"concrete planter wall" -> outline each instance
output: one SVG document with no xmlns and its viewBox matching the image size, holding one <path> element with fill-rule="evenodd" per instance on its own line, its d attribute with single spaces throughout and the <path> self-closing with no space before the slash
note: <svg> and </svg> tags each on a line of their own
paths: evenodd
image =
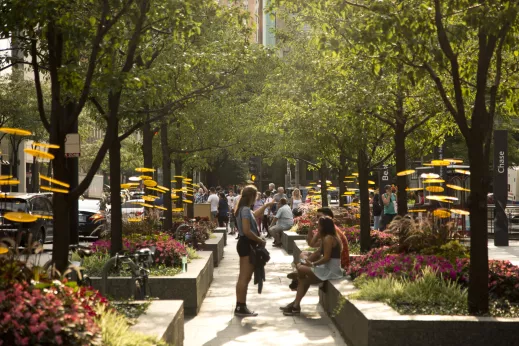
<svg viewBox="0 0 519 346">
<path fill-rule="evenodd" d="M 300 235 L 294 232 L 287 231 L 283 231 L 281 235 L 281 239 L 282 245 L 286 252 L 290 254 L 292 253 L 295 239 L 296 240 L 305 240 L 306 236 L 304 235 Z"/>
<path fill-rule="evenodd" d="M 294 240 L 293 251 L 293 255 L 294 263 L 299 263 L 300 255 L 303 250 L 308 247 L 308 245 L 305 240 L 296 240 L 295 242 Z"/>
<path fill-rule="evenodd" d="M 225 227 L 218 227 L 214 229 L 213 233 L 219 233 L 223 234 L 224 242 L 225 247 L 227 244 L 227 228 Z"/>
<path fill-rule="evenodd" d="M 213 233 L 214 237 L 207 240 L 203 246 L 204 251 L 211 251 L 213 252 L 213 256 L 214 266 L 217 267 L 222 259 L 223 259 L 224 253 L 224 238 L 223 234 L 219 233 Z"/>
<path fill-rule="evenodd" d="M 196 315 L 208 290 L 213 278 L 214 263 L 213 258 L 213 252 L 207 251 L 199 251 L 198 255 L 202 258 L 193 260 L 188 265 L 188 271 L 171 277 L 166 276 L 149 278 L 149 296 L 163 300 L 182 300 L 184 303 L 184 310 L 186 315 Z M 106 295 L 116 299 L 124 299 L 133 298 L 133 285 L 131 277 L 109 277 Z M 100 291 L 101 288 L 101 277 L 92 277 L 92 286 Z"/>
<path fill-rule="evenodd" d="M 168 300 L 166 301 L 152 301 L 145 313 L 139 317 L 136 324 L 130 328 L 133 331 L 142 333 L 148 335 L 154 335 L 170 344 L 177 346 L 182 346 L 184 341 L 184 310 L 183 301 L 179 300 Z"/>
<path fill-rule="evenodd" d="M 491 345 L 495 346 L 518 345 L 519 341 L 517 334 L 519 318 L 501 318 L 462 316 L 447 316 L 401 315 L 384 303 L 363 301 L 348 300 L 345 296 L 356 291 L 351 281 L 345 279 L 325 282 L 319 293 L 320 303 L 330 316 L 345 339 L 349 346 L 414 346 L 461 345 L 482 346 Z"/>
</svg>

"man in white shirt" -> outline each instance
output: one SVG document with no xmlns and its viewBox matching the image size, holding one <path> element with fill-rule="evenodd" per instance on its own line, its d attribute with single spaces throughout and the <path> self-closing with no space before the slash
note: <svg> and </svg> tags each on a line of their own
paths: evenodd
<svg viewBox="0 0 519 346">
<path fill-rule="evenodd" d="M 214 187 L 211 187 L 210 190 L 210 194 L 208 198 L 207 202 L 211 204 L 211 221 L 214 221 L 216 218 L 218 211 L 218 209 L 219 199 L 217 195 Z"/>
<path fill-rule="evenodd" d="M 289 230 L 294 224 L 292 211 L 287 203 L 287 198 L 281 198 L 280 203 L 281 207 L 277 211 L 276 215 L 273 220 L 272 226 L 269 228 L 269 232 L 274 238 L 274 242 L 273 246 L 277 247 L 281 247 L 281 233 L 286 230 Z"/>
</svg>

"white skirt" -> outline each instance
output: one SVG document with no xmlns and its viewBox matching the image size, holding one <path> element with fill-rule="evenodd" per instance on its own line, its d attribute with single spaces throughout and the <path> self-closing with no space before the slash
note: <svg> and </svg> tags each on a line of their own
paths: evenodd
<svg viewBox="0 0 519 346">
<path fill-rule="evenodd" d="M 345 275 L 341 267 L 341 260 L 336 258 L 331 258 L 327 263 L 319 265 L 311 269 L 318 278 L 323 281 L 340 279 Z"/>
</svg>

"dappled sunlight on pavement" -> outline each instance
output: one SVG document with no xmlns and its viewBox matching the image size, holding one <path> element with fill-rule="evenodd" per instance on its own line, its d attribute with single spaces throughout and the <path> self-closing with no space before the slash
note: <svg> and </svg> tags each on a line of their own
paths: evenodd
<svg viewBox="0 0 519 346">
<path fill-rule="evenodd" d="M 291 271 L 292 256 L 287 254 L 281 249 L 272 247 L 272 241 L 268 242 L 267 248 L 271 254 L 271 259 L 266 268 L 267 278 L 261 295 L 257 293 L 257 288 L 251 280 L 248 293 L 248 307 L 260 314 L 256 317 L 239 318 L 234 316 L 233 312 L 235 307 L 235 286 L 238 274 L 238 268 L 239 258 L 236 252 L 236 240 L 232 237 L 228 237 L 228 244 L 225 248 L 224 258 L 219 267 L 215 268 L 213 281 L 199 313 L 196 317 L 185 317 L 185 340 L 184 345 L 189 346 L 278 345 L 308 345 L 345 346 L 344 341 L 318 303 L 318 290 L 317 286 L 311 288 L 301 304 L 302 311 L 300 316 L 284 316 L 278 308 L 292 302 L 296 294 L 287 287 L 290 281 L 285 275 Z"/>
</svg>

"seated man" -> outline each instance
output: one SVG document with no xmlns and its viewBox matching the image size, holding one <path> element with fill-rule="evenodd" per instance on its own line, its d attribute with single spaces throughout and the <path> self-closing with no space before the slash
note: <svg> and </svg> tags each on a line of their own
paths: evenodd
<svg viewBox="0 0 519 346">
<path fill-rule="evenodd" d="M 277 247 L 281 247 L 281 233 L 286 230 L 289 230 L 294 224 L 292 211 L 287 203 L 287 198 L 280 198 L 280 204 L 281 206 L 278 210 L 273 220 L 272 224 L 269 228 L 269 234 L 274 237 L 274 241 L 273 246 Z"/>
<path fill-rule="evenodd" d="M 344 233 L 335 225 L 337 235 L 341 241 L 342 245 L 341 260 L 341 267 L 345 269 L 349 267 L 350 262 L 349 255 L 349 248 L 348 241 Z M 315 248 L 319 248 L 321 245 L 321 239 L 318 234 L 317 230 L 308 232 L 306 239 L 307 244 L 311 247 Z M 319 218 L 327 216 L 333 219 L 334 217 L 333 211 L 328 207 L 322 207 L 317 210 Z M 297 273 L 294 272 L 287 275 L 289 278 L 293 280 L 289 286 L 292 290 L 296 290 L 298 285 L 297 278 Z M 307 260 L 312 253 L 313 252 L 307 251 L 303 251 L 300 255 L 300 260 Z"/>
</svg>

